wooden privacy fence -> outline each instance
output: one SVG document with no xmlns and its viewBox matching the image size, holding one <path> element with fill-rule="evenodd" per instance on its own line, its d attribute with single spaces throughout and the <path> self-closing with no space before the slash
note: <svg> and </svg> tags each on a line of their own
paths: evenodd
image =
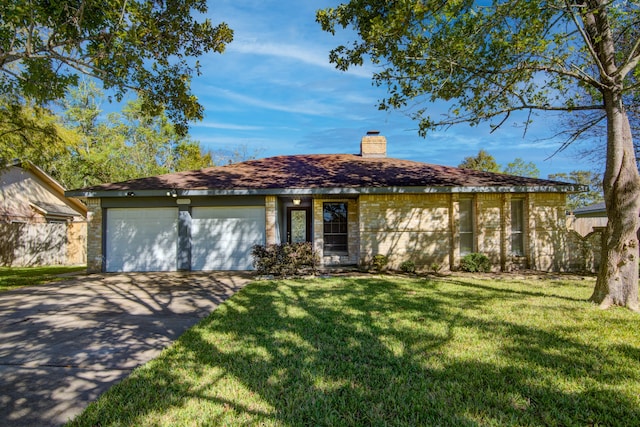
<svg viewBox="0 0 640 427">
<path fill-rule="evenodd" d="M 85 222 L 71 222 L 67 223 L 0 223 L 0 266 L 16 266 L 73 265 L 86 264 L 86 243 L 87 227 Z"/>
</svg>

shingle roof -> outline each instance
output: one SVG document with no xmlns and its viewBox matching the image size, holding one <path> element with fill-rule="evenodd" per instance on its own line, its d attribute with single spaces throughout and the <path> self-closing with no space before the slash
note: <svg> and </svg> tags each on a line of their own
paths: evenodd
<svg viewBox="0 0 640 427">
<path fill-rule="evenodd" d="M 358 155 L 301 155 L 279 156 L 192 171 L 188 171 L 95 186 L 70 192 L 76 194 L 93 192 L 157 190 L 175 189 L 180 190 L 247 190 L 296 189 L 422 187 L 551 187 L 566 188 L 560 191 L 572 191 L 571 184 L 548 180 L 513 176 L 390 158 L 364 158 Z"/>
</svg>

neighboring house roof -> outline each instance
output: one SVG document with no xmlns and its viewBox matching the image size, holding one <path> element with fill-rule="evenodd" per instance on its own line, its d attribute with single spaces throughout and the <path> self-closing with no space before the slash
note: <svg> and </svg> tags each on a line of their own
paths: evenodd
<svg viewBox="0 0 640 427">
<path fill-rule="evenodd" d="M 87 206 L 76 198 L 70 198 L 65 195 L 65 188 L 56 180 L 31 162 L 27 161 L 15 161 L 7 165 L 5 169 L 0 169 L 0 215 L 9 216 L 26 216 L 34 210 L 45 217 L 52 219 L 58 219 L 78 217 L 87 217 Z"/>
<path fill-rule="evenodd" d="M 577 217 L 597 217 L 602 216 L 607 217 L 605 203 L 601 202 L 602 203 L 598 203 L 582 207 L 575 209 L 573 213 Z"/>
<path fill-rule="evenodd" d="M 39 201 L 31 202 L 30 205 L 44 216 L 51 219 L 59 219 L 72 218 L 77 216 L 81 216 L 80 213 L 69 207 L 65 205 L 56 204 Z"/>
<path fill-rule="evenodd" d="M 301 155 L 279 156 L 193 171 L 188 171 L 95 186 L 66 193 L 72 196 L 97 197 L 144 195 L 161 195 L 168 190 L 176 190 L 182 195 L 253 194 L 308 194 L 333 192 L 340 193 L 412 192 L 448 192 L 477 191 L 532 192 L 538 191 L 555 192 L 583 191 L 583 186 L 555 181 L 506 175 L 383 157 L 379 158 L 365 157 L 358 155 L 335 154 L 331 155 Z"/>
</svg>

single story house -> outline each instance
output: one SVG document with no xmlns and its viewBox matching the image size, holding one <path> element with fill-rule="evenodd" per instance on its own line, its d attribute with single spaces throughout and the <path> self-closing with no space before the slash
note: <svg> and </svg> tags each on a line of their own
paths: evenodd
<svg viewBox="0 0 640 427">
<path fill-rule="evenodd" d="M 390 158 L 386 156 L 386 137 L 370 131 L 362 140 L 360 154 L 294 155 L 272 157 L 223 166 L 105 184 L 67 192 L 69 196 L 85 198 L 88 206 L 88 270 L 93 271 L 243 270 L 252 268 L 251 249 L 253 245 L 311 241 L 320 256 L 322 267 L 365 264 L 376 254 L 388 255 L 391 267 L 397 267 L 404 261 L 411 260 L 421 269 L 457 269 L 462 255 L 479 251 L 490 257 L 496 270 L 527 268 L 558 271 L 566 268 L 565 198 L 567 193 L 582 190 L 580 186 L 561 182 L 504 175 Z"/>
</svg>

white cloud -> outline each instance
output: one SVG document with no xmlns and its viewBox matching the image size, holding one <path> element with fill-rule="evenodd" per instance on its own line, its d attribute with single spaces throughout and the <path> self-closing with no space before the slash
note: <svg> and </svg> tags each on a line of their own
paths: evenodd
<svg viewBox="0 0 640 427">
<path fill-rule="evenodd" d="M 259 55 L 283 58 L 326 69 L 330 69 L 342 73 L 341 71 L 336 70 L 334 64 L 329 63 L 329 55 L 328 51 L 318 46 L 307 46 L 283 43 L 263 42 L 257 42 L 249 39 L 235 41 L 229 45 L 227 51 L 232 52 L 253 55 Z M 372 77 L 373 72 L 365 65 L 360 67 L 353 67 L 348 70 L 346 74 L 369 79 Z"/>
<path fill-rule="evenodd" d="M 226 89 L 210 87 L 209 91 L 229 101 L 264 109 L 289 113 L 302 114 L 316 116 L 331 116 L 336 114 L 336 107 L 319 102 L 310 99 L 302 101 L 289 101 L 283 100 L 280 102 L 273 101 L 246 95 Z"/>
<path fill-rule="evenodd" d="M 207 121 L 202 121 L 191 126 L 194 128 L 208 128 L 212 129 L 235 130 L 250 131 L 259 130 L 263 130 L 264 128 L 263 126 L 245 125 L 241 125 L 230 123 L 223 123 Z"/>
</svg>

